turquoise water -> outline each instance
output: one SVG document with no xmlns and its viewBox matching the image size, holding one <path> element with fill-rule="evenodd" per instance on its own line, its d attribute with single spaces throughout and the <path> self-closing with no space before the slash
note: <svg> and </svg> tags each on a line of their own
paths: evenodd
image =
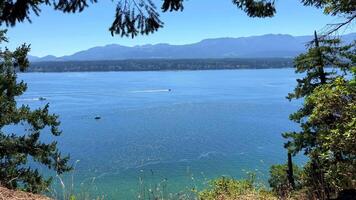
<svg viewBox="0 0 356 200">
<path fill-rule="evenodd" d="M 259 70 L 180 71 L 158 72 L 50 73 L 25 73 L 18 76 L 28 83 L 29 90 L 18 101 L 36 107 L 49 103 L 51 112 L 60 115 L 62 136 L 56 139 L 62 151 L 71 155 L 72 162 L 77 162 L 74 176 L 75 188 L 96 195 L 105 195 L 106 199 L 136 199 L 140 186 L 140 176 L 148 186 L 164 181 L 169 192 L 176 192 L 191 187 L 202 188 L 208 179 L 225 175 L 238 178 L 244 177 L 247 171 L 255 171 L 262 181 L 266 181 L 269 166 L 276 163 L 284 163 L 287 154 L 283 148 L 284 139 L 280 136 L 282 132 L 292 130 L 297 127 L 288 120 L 288 115 L 297 109 L 299 102 L 288 102 L 284 97 L 294 88 L 296 76 L 293 69 L 265 69 Z M 48 134 L 43 134 L 43 140 L 53 140 Z M 45 97 L 46 101 L 38 101 L 38 97 Z M 101 120 L 94 120 L 95 116 L 100 116 Z"/>
</svg>

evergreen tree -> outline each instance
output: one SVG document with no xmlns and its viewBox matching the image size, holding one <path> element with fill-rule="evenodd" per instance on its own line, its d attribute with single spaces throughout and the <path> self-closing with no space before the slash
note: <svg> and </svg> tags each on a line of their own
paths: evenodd
<svg viewBox="0 0 356 200">
<path fill-rule="evenodd" d="M 309 174 L 314 175 L 313 171 L 320 173 L 318 179 L 314 179 L 313 176 L 309 176 L 308 182 L 310 186 L 316 186 L 326 193 L 327 198 L 329 193 L 334 193 L 343 190 L 356 188 L 356 103 L 356 87 L 348 80 L 342 77 L 338 77 L 332 82 L 316 88 L 312 94 L 306 98 L 305 105 L 313 107 L 312 111 L 308 119 L 309 126 L 318 130 L 315 138 L 316 144 L 314 148 L 310 149 L 309 155 L 311 165 L 317 165 L 309 169 Z M 317 183 L 324 183 L 316 185 L 315 180 L 319 180 Z M 353 81 L 356 79 L 354 75 Z M 316 171 L 315 167 L 319 168 Z"/>
<path fill-rule="evenodd" d="M 324 39 L 320 40 L 315 33 L 315 38 L 306 54 L 302 54 L 295 59 L 295 63 L 296 73 L 302 73 L 306 75 L 302 78 L 297 80 L 298 84 L 293 93 L 290 93 L 287 98 L 290 100 L 294 99 L 305 98 L 303 106 L 296 112 L 290 115 L 290 119 L 300 125 L 301 131 L 289 132 L 282 135 L 290 140 L 286 145 L 288 151 L 295 154 L 302 151 L 311 159 L 305 168 L 307 173 L 307 184 L 319 199 L 325 199 L 329 198 L 330 194 L 351 187 L 356 179 L 349 174 L 356 172 L 354 166 L 356 157 L 355 150 L 356 146 L 355 135 L 356 128 L 354 120 L 355 118 L 355 87 L 351 85 L 347 86 L 349 81 L 344 78 L 345 73 L 349 75 L 356 63 L 355 44 L 342 46 L 339 39 Z"/>
<path fill-rule="evenodd" d="M 17 71 L 25 71 L 29 63 L 26 56 L 30 49 L 29 45 L 24 44 L 12 52 L 6 48 L 0 50 L 0 185 L 10 188 L 21 188 L 31 192 L 38 193 L 46 189 L 50 183 L 51 179 L 47 179 L 40 175 L 38 170 L 28 165 L 29 161 L 33 161 L 43 165 L 60 174 L 71 169 L 68 165 L 68 157 L 63 157 L 57 148 L 56 141 L 48 144 L 44 143 L 39 140 L 41 133 L 45 128 L 49 128 L 51 134 L 58 137 L 61 133 L 58 127 L 60 123 L 57 116 L 49 114 L 48 104 L 43 108 L 39 108 L 32 111 L 28 105 L 17 105 L 16 98 L 20 96 L 26 91 L 27 87 L 23 81 L 18 82 L 17 77 Z M 12 125 L 22 125 L 26 126 L 26 134 L 5 133 L 5 128 Z M 7 41 L 5 35 L 6 31 L 0 31 L 0 45 Z"/>
<path fill-rule="evenodd" d="M 303 98 L 307 97 L 313 93 L 314 89 L 320 86 L 334 81 L 336 77 L 340 76 L 340 75 L 349 73 L 353 65 L 355 65 L 355 44 L 343 46 L 339 39 L 327 39 L 319 40 L 315 32 L 315 38 L 310 45 L 307 53 L 302 54 L 295 58 L 295 69 L 296 73 L 305 74 L 303 78 L 297 80 L 297 85 L 293 93 L 290 93 L 287 98 L 290 100 Z M 289 137 L 293 138 L 293 143 L 289 143 L 287 144 L 289 148 L 294 154 L 304 149 L 307 155 L 311 147 L 312 149 L 315 142 L 313 138 L 317 131 L 313 127 L 309 126 L 307 119 L 310 114 L 311 114 L 313 107 L 305 104 L 304 106 L 290 116 L 291 120 L 301 125 L 302 131 L 298 133 L 299 132 L 286 133 L 284 137 Z"/>
<path fill-rule="evenodd" d="M 355 87 L 355 80 L 350 82 L 339 77 L 335 71 L 327 72 L 324 67 L 332 67 L 345 72 L 349 71 L 355 62 L 355 56 L 354 45 L 346 46 L 341 46 L 339 40 L 330 40 L 323 36 L 314 40 L 309 51 L 296 59 L 296 73 L 306 73 L 306 77 L 298 80 L 298 84 L 294 92 L 289 95 L 289 99 L 306 98 L 304 105 L 298 112 L 291 115 L 291 119 L 301 125 L 301 132 L 286 133 L 285 136 L 291 141 L 286 145 L 291 153 L 295 154 L 303 150 L 310 157 L 311 175 L 316 175 L 314 180 L 322 182 L 330 180 L 328 172 L 338 176 L 334 169 L 344 169 L 351 166 L 349 161 L 346 165 L 340 165 L 346 160 L 354 161 L 354 123 L 349 124 L 354 118 L 353 106 L 345 107 L 355 101 L 350 88 Z M 28 65 L 26 55 L 29 50 L 29 46 L 24 45 L 13 52 L 6 49 L 0 52 L 0 171 L 0 184 L 10 188 L 22 187 L 31 192 L 41 192 L 51 181 L 42 177 L 36 170 L 26 166 L 29 159 L 44 165 L 60 174 L 71 169 L 67 165 L 68 157 L 62 157 L 57 148 L 55 142 L 46 144 L 39 141 L 40 132 L 48 126 L 55 137 L 61 134 L 58 128 L 59 124 L 57 116 L 49 114 L 48 105 L 40 109 L 32 110 L 27 106 L 18 107 L 14 98 L 21 95 L 26 89 L 26 84 L 22 82 L 17 82 L 16 71 L 24 71 Z M 163 23 L 160 19 L 157 9 L 152 0 L 118 0 L 114 21 L 109 29 L 112 34 L 134 37 L 140 34 L 150 34 L 162 27 Z M 41 5 L 49 5 L 62 12 L 82 12 L 91 2 L 96 4 L 97 0 L 1 0 L 0 5 L 0 25 L 13 26 L 25 20 L 30 20 L 31 12 L 39 16 Z M 356 0 L 299 0 L 303 5 L 316 7 L 324 10 L 324 14 L 335 15 L 341 15 L 345 17 L 345 21 L 332 26 L 325 34 L 327 36 L 353 21 L 356 17 Z M 275 0 L 233 0 L 232 3 L 251 17 L 271 17 L 276 13 Z M 30 127 L 25 135 L 7 134 L 2 131 L 8 125 L 18 125 L 26 122 Z M 183 10 L 184 0 L 163 0 L 162 12 Z M 330 141 L 335 132 L 340 135 L 334 139 L 342 138 L 349 143 L 340 146 Z M 334 184 L 335 187 L 346 188 L 344 180 Z M 7 41 L 3 30 L 0 34 L 0 42 Z M 324 116 L 323 121 L 313 120 L 319 115 Z M 337 110 L 333 110 L 334 106 L 343 108 L 341 113 Z M 327 103 L 329 98 L 336 102 L 335 105 Z M 353 169 L 346 169 L 346 173 L 353 173 Z M 319 103 L 325 107 L 317 109 Z M 339 177 L 347 178 L 347 174 Z M 322 169 L 316 171 L 317 166 Z M 334 183 L 327 183 L 328 187 Z M 334 85 L 338 82 L 342 85 Z M 341 91 L 347 91 L 346 95 Z M 325 148 L 325 144 L 331 144 Z M 335 98 L 334 93 L 339 95 Z"/>
</svg>

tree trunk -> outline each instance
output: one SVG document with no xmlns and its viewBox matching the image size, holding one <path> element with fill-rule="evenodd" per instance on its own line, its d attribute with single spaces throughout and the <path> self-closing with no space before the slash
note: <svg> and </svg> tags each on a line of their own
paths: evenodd
<svg viewBox="0 0 356 200">
<path fill-rule="evenodd" d="M 319 40 L 317 34 L 317 33 L 318 32 L 314 31 L 314 35 L 315 39 L 314 39 L 316 50 L 317 48 L 318 55 L 317 62 L 316 66 L 318 70 L 320 82 L 320 84 L 325 84 L 326 82 L 326 75 L 324 71 L 324 64 L 321 50 L 318 48 L 320 47 L 319 44 Z"/>
<path fill-rule="evenodd" d="M 295 189 L 295 185 L 293 172 L 293 168 L 292 157 L 291 153 L 288 152 L 288 175 L 287 173 L 289 184 L 291 185 L 292 189 Z"/>
</svg>

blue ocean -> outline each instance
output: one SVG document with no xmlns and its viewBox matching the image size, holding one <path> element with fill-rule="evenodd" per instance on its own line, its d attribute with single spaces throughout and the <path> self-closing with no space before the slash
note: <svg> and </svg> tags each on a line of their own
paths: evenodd
<svg viewBox="0 0 356 200">
<path fill-rule="evenodd" d="M 136 199 L 143 188 L 162 186 L 167 194 L 194 189 L 200 190 L 207 186 L 210 179 L 222 176 L 244 178 L 249 171 L 255 173 L 257 180 L 267 184 L 269 166 L 286 162 L 287 155 L 283 145 L 286 140 L 282 138 L 281 133 L 297 129 L 297 125 L 288 120 L 288 116 L 300 106 L 300 102 L 289 102 L 285 97 L 296 86 L 296 76 L 293 69 L 262 69 L 256 70 L 171 71 L 153 72 L 96 72 L 64 73 L 21 73 L 18 77 L 28 83 L 28 91 L 17 100 L 21 104 L 27 104 L 34 108 L 49 104 L 51 113 L 59 115 L 63 134 L 59 137 L 54 137 L 44 132 L 41 139 L 45 141 L 57 140 L 60 150 L 65 154 L 70 154 L 71 161 L 75 167 L 75 171 L 63 176 L 64 187 L 72 189 L 77 193 L 93 196 L 102 196 L 106 199 Z M 59 177 L 54 177 L 54 187 L 59 194 L 61 186 Z M 296 158 L 296 162 L 302 162 L 303 158 Z"/>
</svg>

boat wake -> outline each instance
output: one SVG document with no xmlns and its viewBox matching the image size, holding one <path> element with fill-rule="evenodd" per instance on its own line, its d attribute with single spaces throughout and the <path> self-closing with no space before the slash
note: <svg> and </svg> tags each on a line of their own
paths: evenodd
<svg viewBox="0 0 356 200">
<path fill-rule="evenodd" d="M 212 151 L 208 151 L 210 152 L 205 152 L 200 154 L 198 158 L 199 160 L 202 159 L 207 159 L 211 158 L 215 156 L 226 156 L 224 153 L 220 152 Z"/>
<path fill-rule="evenodd" d="M 22 101 L 43 101 L 47 99 L 44 97 L 40 97 L 38 98 L 20 98 L 17 100 Z"/>
<path fill-rule="evenodd" d="M 152 90 L 143 90 L 131 91 L 131 93 L 154 93 L 165 92 L 169 92 L 172 90 L 170 89 L 154 89 Z"/>
</svg>

